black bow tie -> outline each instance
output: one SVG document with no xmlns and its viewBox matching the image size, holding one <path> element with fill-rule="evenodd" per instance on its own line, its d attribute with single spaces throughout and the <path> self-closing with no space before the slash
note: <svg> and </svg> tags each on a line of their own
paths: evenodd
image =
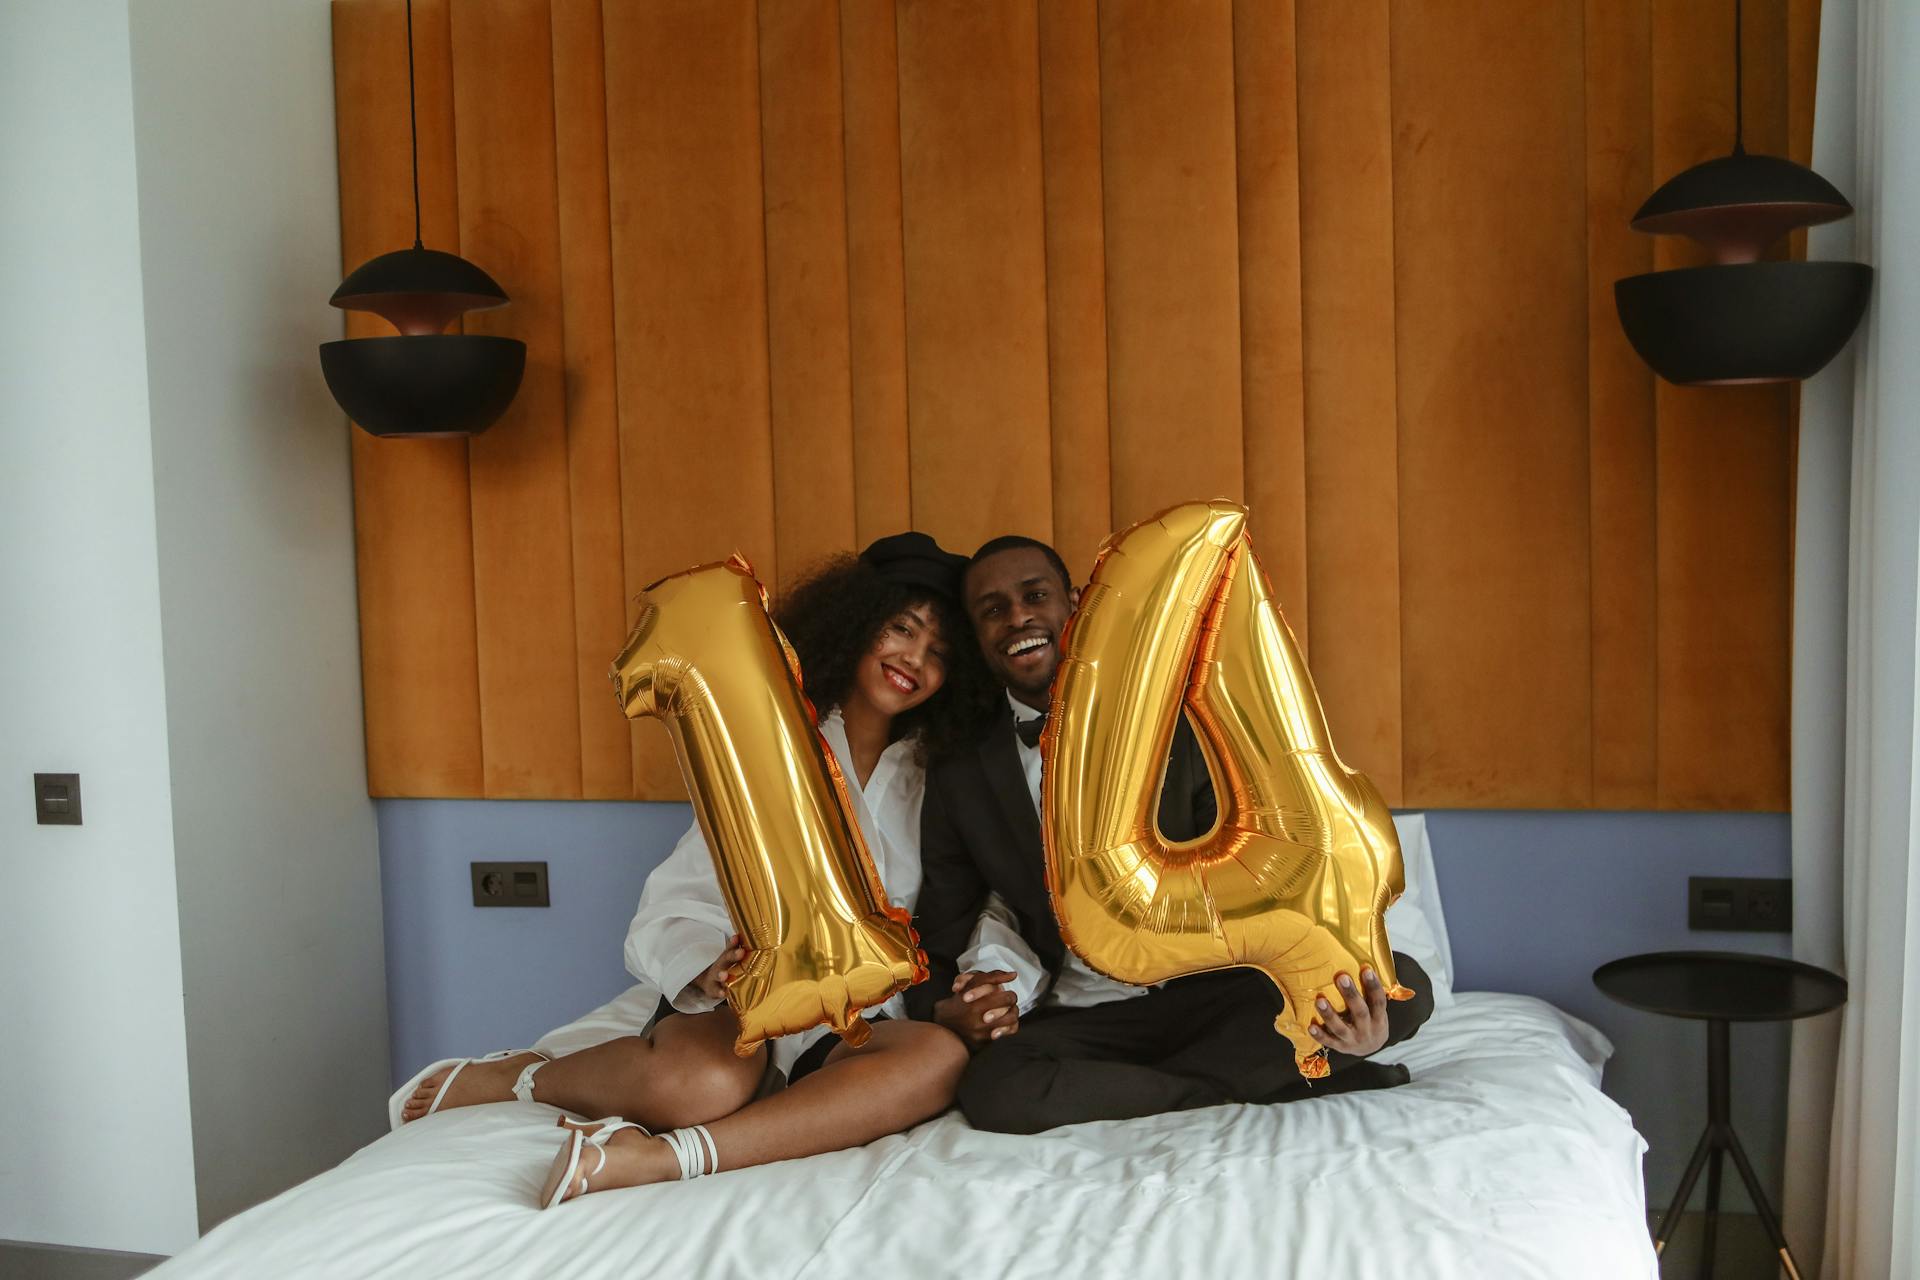
<svg viewBox="0 0 1920 1280">
<path fill-rule="evenodd" d="M 1015 719 L 1015 729 L 1020 739 L 1028 748 L 1038 748 L 1048 713 L 1043 712 L 1036 717 L 1025 719 Z"/>
</svg>

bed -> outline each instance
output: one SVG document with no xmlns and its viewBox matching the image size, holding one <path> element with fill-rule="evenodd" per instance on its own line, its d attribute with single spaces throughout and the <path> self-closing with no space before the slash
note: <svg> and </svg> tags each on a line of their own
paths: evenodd
<svg viewBox="0 0 1920 1280">
<path fill-rule="evenodd" d="M 533 1206 L 558 1140 L 554 1107 L 518 1102 L 451 1110 L 391 1132 L 332 1169 L 227 1222 L 152 1274 L 159 1277 L 591 1276 L 738 1277 L 1072 1277 L 1109 1274 L 1370 1277 L 1658 1277 L 1643 1205 L 1640 1135 L 1597 1085 L 1611 1046 L 1597 1030 L 1533 997 L 1439 992 L 1434 1016 L 1416 1037 L 1380 1056 L 1407 1064 L 1414 1081 L 1397 1089 L 1268 1107 L 1236 1105 L 1129 1121 L 1079 1125 L 1032 1137 L 979 1133 L 953 1113 L 863 1148 L 680 1183 L 597 1193 L 544 1213 Z M 1388 919 L 1397 944 L 1415 946 L 1431 975 L 1450 981 L 1451 963 L 1422 826 L 1401 825 L 1409 872 L 1408 920 Z M 536 1047 L 559 1054 L 645 1028 L 654 993 L 638 988 L 545 1037 Z"/>
</svg>

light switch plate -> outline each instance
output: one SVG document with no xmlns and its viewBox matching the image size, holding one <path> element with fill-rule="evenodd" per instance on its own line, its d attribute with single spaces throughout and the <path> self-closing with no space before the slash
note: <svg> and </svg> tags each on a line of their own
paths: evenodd
<svg viewBox="0 0 1920 1280">
<path fill-rule="evenodd" d="M 78 774 L 39 773 L 34 775 L 35 809 L 38 825 L 82 825 L 80 778 Z"/>
</svg>

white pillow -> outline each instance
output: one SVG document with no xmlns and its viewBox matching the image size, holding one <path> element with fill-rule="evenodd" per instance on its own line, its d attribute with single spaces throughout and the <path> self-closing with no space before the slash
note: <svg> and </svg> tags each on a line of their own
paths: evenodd
<svg viewBox="0 0 1920 1280">
<path fill-rule="evenodd" d="M 1392 947 L 1415 959 L 1427 972 L 1436 1010 L 1453 1005 L 1453 964 L 1439 894 L 1424 813 L 1394 814 L 1404 869 L 1405 893 L 1387 910 L 1386 925 Z"/>
</svg>

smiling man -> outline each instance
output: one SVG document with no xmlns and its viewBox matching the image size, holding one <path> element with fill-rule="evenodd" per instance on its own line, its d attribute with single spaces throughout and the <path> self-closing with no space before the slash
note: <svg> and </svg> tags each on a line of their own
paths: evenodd
<svg viewBox="0 0 1920 1280">
<path fill-rule="evenodd" d="M 1038 541 L 1008 535 L 986 543 L 969 563 L 963 575 L 963 606 L 967 609 L 987 663 L 1013 700 L 1040 715 L 1046 711 L 1052 678 L 1060 660 L 1060 640 L 1068 619 L 1078 603 L 1079 591 L 1069 586 L 1069 573 L 1054 548 Z"/>
<path fill-rule="evenodd" d="M 1299 1076 L 1290 1044 L 1272 1029 L 1280 998 L 1265 976 L 1247 969 L 1181 977 L 1152 988 L 1132 987 L 1094 972 L 1064 945 L 1047 895 L 1039 814 L 1041 773 L 1040 737 L 1065 627 L 1080 597 L 1058 552 L 1038 540 L 1008 535 L 988 542 L 971 558 L 962 580 L 963 601 L 987 665 L 1006 688 L 1007 703 L 974 749 L 952 753 L 929 770 L 922 820 L 923 884 L 915 921 L 933 976 L 907 992 L 909 1012 L 951 1028 L 975 1051 L 960 1087 L 959 1104 L 975 1127 L 1004 1132 L 1036 1132 L 1064 1124 L 1131 1117 L 1233 1102 L 1272 1102 L 1404 1083 L 1406 1068 L 1364 1061 L 1371 1054 L 1412 1034 L 1432 1011 L 1424 973 L 1412 959 L 1395 953 L 1401 980 L 1422 994 L 1390 1005 L 1371 969 L 1347 978 L 1349 1012 L 1320 1011 L 1332 1075 L 1311 1086 Z M 1173 840 L 1196 839 L 1214 826 L 1216 803 L 1204 756 L 1184 716 L 1174 735 L 1157 818 L 1161 831 Z M 1008 970 L 960 972 L 956 964 L 992 894 L 991 910 L 1017 930 L 1047 971 L 1037 990 Z"/>
</svg>

